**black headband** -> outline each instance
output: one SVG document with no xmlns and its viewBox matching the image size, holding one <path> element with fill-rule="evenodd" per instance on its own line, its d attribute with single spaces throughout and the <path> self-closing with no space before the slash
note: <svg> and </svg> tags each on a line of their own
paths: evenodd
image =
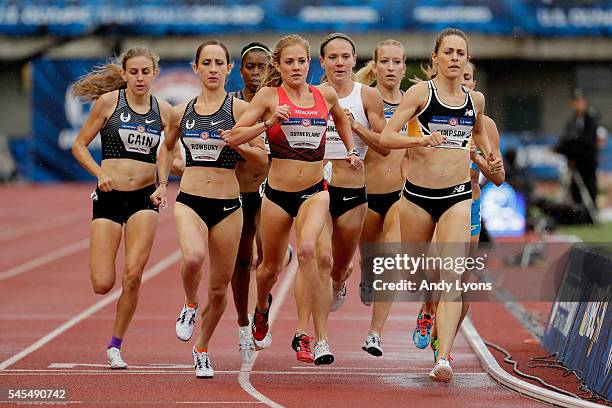
<svg viewBox="0 0 612 408">
<path fill-rule="evenodd" d="M 334 34 L 329 38 L 324 41 L 320 46 L 320 56 L 323 56 L 323 51 L 326 45 L 330 42 L 335 39 L 343 39 L 350 43 L 352 47 L 353 53 L 354 54 L 356 54 L 356 51 L 355 46 L 353 42 L 349 37 L 344 34 L 340 33 L 335 33 L 337 34 Z"/>
</svg>

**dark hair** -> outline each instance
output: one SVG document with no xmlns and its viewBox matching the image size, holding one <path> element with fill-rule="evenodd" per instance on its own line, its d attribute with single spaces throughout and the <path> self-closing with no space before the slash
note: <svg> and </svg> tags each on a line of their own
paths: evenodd
<svg viewBox="0 0 612 408">
<path fill-rule="evenodd" d="M 257 51 L 262 52 L 269 56 L 270 56 L 270 49 L 265 45 L 261 43 L 257 42 L 251 42 L 242 48 L 240 55 L 241 55 L 241 60 L 245 60 L 244 59 L 249 52 L 253 51 Z"/>
<path fill-rule="evenodd" d="M 443 30 L 437 35 L 434 47 L 434 53 L 438 52 L 441 42 L 445 37 L 453 35 L 459 36 L 461 38 L 466 42 L 466 51 L 468 51 L 467 47 L 468 45 L 468 37 L 462 30 L 455 28 L 450 27 Z M 437 71 L 433 64 L 430 56 L 430 63 L 425 66 L 421 66 L 422 71 L 423 71 L 428 79 L 433 79 L 437 75 Z M 419 80 L 416 77 L 412 79 Z"/>
<path fill-rule="evenodd" d="M 194 62 L 194 64 L 198 64 L 199 57 L 201 52 L 204 48 L 205 47 L 209 45 L 217 45 L 221 47 L 224 51 L 226 55 L 226 63 L 230 65 L 231 61 L 230 54 L 227 48 L 223 43 L 218 40 L 214 39 L 210 40 L 207 40 L 200 44 L 196 51 Z"/>
<path fill-rule="evenodd" d="M 330 42 L 335 39 L 343 39 L 350 43 L 352 47 L 353 53 L 354 54 L 356 54 L 356 50 L 355 45 L 352 39 L 347 35 L 343 33 L 338 32 L 336 33 L 332 33 L 326 36 L 322 41 L 320 45 L 320 56 L 324 58 L 324 53 L 326 45 Z"/>
</svg>

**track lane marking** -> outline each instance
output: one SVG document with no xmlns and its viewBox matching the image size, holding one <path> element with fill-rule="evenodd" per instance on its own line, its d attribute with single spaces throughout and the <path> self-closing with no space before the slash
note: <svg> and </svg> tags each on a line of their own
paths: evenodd
<svg viewBox="0 0 612 408">
<path fill-rule="evenodd" d="M 255 353 L 253 360 L 242 364 L 238 378 L 239 383 L 243 390 L 259 401 L 273 408 L 283 408 L 283 406 L 265 396 L 254 387 L 250 381 L 250 377 L 252 370 L 260 351 Z M 275 309 L 270 310 L 269 327 L 270 331 L 277 316 L 293 282 L 298 266 L 297 261 L 294 261 L 285 273 L 282 279 L 278 293 L 276 296 Z"/>
<path fill-rule="evenodd" d="M 123 289 L 118 288 L 93 305 L 72 318 L 20 352 L 8 359 L 0 363 L 0 372 L 37 350 L 41 348 L 60 335 L 98 311 L 119 298 Z M 169 255 L 150 268 L 143 274 L 142 283 L 144 283 L 181 259 L 181 252 L 177 249 Z"/>
</svg>

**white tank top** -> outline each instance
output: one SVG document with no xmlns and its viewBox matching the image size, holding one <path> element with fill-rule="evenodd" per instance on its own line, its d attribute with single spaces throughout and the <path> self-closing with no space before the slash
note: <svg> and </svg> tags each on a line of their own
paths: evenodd
<svg viewBox="0 0 612 408">
<path fill-rule="evenodd" d="M 356 121 L 368 129 L 371 129 L 370 125 L 364 110 L 361 95 L 362 83 L 354 82 L 353 89 L 349 95 L 344 98 L 339 99 L 340 106 L 344 109 L 348 109 L 352 114 Z M 325 159 L 344 159 L 347 155 L 347 150 L 342 141 L 335 127 L 333 119 L 330 114 L 328 121 L 326 136 L 326 142 Z M 362 161 L 365 157 L 367 152 L 368 146 L 356 133 L 352 133 L 355 145 L 360 151 L 360 157 Z"/>
</svg>

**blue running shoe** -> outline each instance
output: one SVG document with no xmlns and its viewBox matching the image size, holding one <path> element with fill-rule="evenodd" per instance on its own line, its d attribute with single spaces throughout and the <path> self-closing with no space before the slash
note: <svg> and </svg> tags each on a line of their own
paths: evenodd
<svg viewBox="0 0 612 408">
<path fill-rule="evenodd" d="M 431 330 L 433 326 L 434 322 L 434 317 L 428 314 L 423 313 L 423 310 L 421 309 L 417 318 L 416 325 L 413 334 L 413 341 L 416 347 L 420 349 L 424 349 L 430 344 L 431 338 Z"/>
</svg>

